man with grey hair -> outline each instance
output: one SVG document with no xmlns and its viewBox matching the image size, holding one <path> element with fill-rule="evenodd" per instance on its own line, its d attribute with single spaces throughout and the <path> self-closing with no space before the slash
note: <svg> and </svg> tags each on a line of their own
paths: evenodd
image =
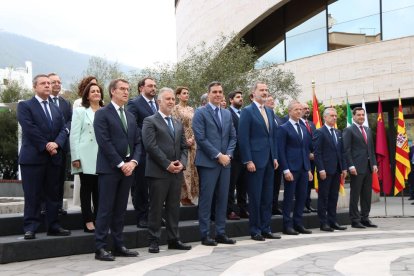
<svg viewBox="0 0 414 276">
<path fill-rule="evenodd" d="M 347 228 L 338 224 L 336 218 L 336 212 L 339 190 L 340 180 L 345 178 L 347 174 L 344 146 L 343 145 L 342 134 L 339 130 L 335 129 L 335 124 L 337 120 L 337 111 L 333 108 L 326 108 L 323 114 L 325 124 L 314 132 L 313 138 L 314 142 L 314 149 L 315 163 L 318 174 L 319 191 L 318 192 L 318 214 L 320 221 L 320 230 L 331 232 L 334 230 L 344 230 Z"/>
<path fill-rule="evenodd" d="M 200 106 L 205 106 L 208 102 L 208 93 L 205 93 L 201 95 L 200 100 Z"/>
<path fill-rule="evenodd" d="M 299 122 L 302 115 L 302 104 L 295 100 L 289 103 L 288 108 L 289 120 L 278 128 L 277 134 L 279 155 L 280 163 L 284 178 L 283 220 L 283 233 L 288 235 L 309 234 L 313 232 L 303 227 L 302 215 L 306 197 L 307 182 L 313 178 L 310 168 L 309 155 L 312 149 L 312 144 L 311 137 L 304 125 Z M 290 214 L 293 208 L 293 220 Z M 293 199 L 295 198 L 294 210 L 293 207 Z"/>
<path fill-rule="evenodd" d="M 168 249 L 187 250 L 191 249 L 191 246 L 185 245 L 179 240 L 178 227 L 180 202 L 181 184 L 184 180 L 183 171 L 187 162 L 187 150 L 186 141 L 182 124 L 177 120 L 173 119 L 171 115 L 173 109 L 175 105 L 175 98 L 174 91 L 170 88 L 164 87 L 159 92 L 157 100 L 159 109 L 154 115 L 145 118 L 143 122 L 142 135 L 143 144 L 146 150 L 146 167 L 145 172 L 149 185 L 149 205 L 148 228 L 150 244 L 149 249 L 149 253 L 159 253 L 159 245 L 161 233 L 161 225 L 162 211 L 165 203 L 166 226 L 168 245 Z"/>
</svg>

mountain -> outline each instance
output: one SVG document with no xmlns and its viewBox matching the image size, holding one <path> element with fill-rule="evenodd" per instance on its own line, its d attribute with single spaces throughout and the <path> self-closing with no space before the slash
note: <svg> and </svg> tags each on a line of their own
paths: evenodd
<svg viewBox="0 0 414 276">
<path fill-rule="evenodd" d="M 30 38 L 10 33 L 0 31 L 0 68 L 11 67 L 25 67 L 25 61 L 31 61 L 33 65 L 33 75 L 55 72 L 60 75 L 63 83 L 63 87 L 68 88 L 70 83 L 82 77 L 82 73 L 86 70 L 89 60 L 92 56 L 38 41 Z M 127 72 L 139 69 L 126 65 L 120 64 L 119 69 L 124 72 Z"/>
</svg>

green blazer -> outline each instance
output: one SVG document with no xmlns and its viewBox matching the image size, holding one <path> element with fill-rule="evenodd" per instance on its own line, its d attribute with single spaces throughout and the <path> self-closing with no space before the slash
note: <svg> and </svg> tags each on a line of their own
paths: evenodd
<svg viewBox="0 0 414 276">
<path fill-rule="evenodd" d="M 72 167 L 72 174 L 76 174 L 82 172 L 86 174 L 96 174 L 96 166 L 98 149 L 98 145 L 96 141 L 94 129 L 93 124 L 95 114 L 91 108 L 79 107 L 73 110 L 72 123 L 70 135 L 70 140 L 71 158 L 72 162 L 78 160 L 81 162 L 81 166 L 79 169 Z"/>
</svg>

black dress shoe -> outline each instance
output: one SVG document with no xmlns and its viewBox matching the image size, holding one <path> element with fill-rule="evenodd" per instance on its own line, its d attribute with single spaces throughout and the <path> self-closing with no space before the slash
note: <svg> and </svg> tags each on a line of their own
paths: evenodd
<svg viewBox="0 0 414 276">
<path fill-rule="evenodd" d="M 317 211 L 317 209 L 316 209 L 311 206 L 307 207 L 306 206 L 307 210 L 310 210 L 308 211 L 312 212 L 316 213 Z"/>
<path fill-rule="evenodd" d="M 283 231 L 284 234 L 289 235 L 299 235 L 299 232 L 295 231 L 293 228 L 289 227 L 290 228 L 285 228 Z"/>
<path fill-rule="evenodd" d="M 379 227 L 378 226 L 374 224 L 369 220 L 365 221 L 361 221 L 361 224 L 366 227 L 375 228 Z"/>
<path fill-rule="evenodd" d="M 407 199 L 410 200 L 414 200 L 414 196 L 411 196 Z"/>
<path fill-rule="evenodd" d="M 333 229 L 338 230 L 346 230 L 347 228 L 348 227 L 344 226 L 339 225 L 337 222 L 332 224 L 329 226 Z"/>
<path fill-rule="evenodd" d="M 227 219 L 230 220 L 240 220 L 240 216 L 238 216 L 235 212 L 231 212 L 227 215 Z"/>
<path fill-rule="evenodd" d="M 262 233 L 261 235 L 266 239 L 281 239 L 281 236 L 277 234 L 274 234 L 270 232 L 266 233 Z"/>
<path fill-rule="evenodd" d="M 209 246 L 217 246 L 217 242 L 209 237 L 203 237 L 201 241 L 202 245 Z"/>
<path fill-rule="evenodd" d="M 273 210 L 272 208 L 272 215 L 282 215 L 282 211 L 278 208 L 274 208 Z"/>
<path fill-rule="evenodd" d="M 192 248 L 191 245 L 187 245 L 183 243 L 179 240 L 175 240 L 173 241 L 169 241 L 168 244 L 168 249 L 183 250 L 190 250 Z"/>
<path fill-rule="evenodd" d="M 305 208 L 304 207 L 303 213 L 307 213 L 305 214 L 310 213 L 312 212 L 308 209 L 306 208 Z"/>
<path fill-rule="evenodd" d="M 107 261 L 114 261 L 115 259 L 115 258 L 111 253 L 106 251 L 106 250 L 102 248 L 97 250 L 96 250 L 95 254 L 95 258 L 96 260 Z"/>
<path fill-rule="evenodd" d="M 50 229 L 47 233 L 48 236 L 69 236 L 71 235 L 71 231 L 69 230 L 64 229 L 60 227 L 61 228 L 55 229 Z"/>
<path fill-rule="evenodd" d="M 249 214 L 248 211 L 240 211 L 240 218 L 249 218 Z"/>
<path fill-rule="evenodd" d="M 166 227 L 167 224 L 166 219 L 162 218 L 161 219 L 161 225 L 162 227 Z"/>
<path fill-rule="evenodd" d="M 133 251 L 128 249 L 124 246 L 121 247 L 114 250 L 114 256 L 131 257 L 135 257 L 139 255 L 140 254 L 136 251 Z"/>
<path fill-rule="evenodd" d="M 335 230 L 332 228 L 327 224 L 322 224 L 320 227 L 320 229 L 321 231 L 332 232 Z"/>
<path fill-rule="evenodd" d="M 29 240 L 37 238 L 35 237 L 35 233 L 31 231 L 27 231 L 26 233 L 25 231 L 24 238 L 25 240 Z"/>
<path fill-rule="evenodd" d="M 412 202 L 411 205 L 414 205 L 414 202 Z"/>
<path fill-rule="evenodd" d="M 67 211 L 62 208 L 58 209 L 58 215 L 67 215 Z"/>
<path fill-rule="evenodd" d="M 295 225 L 294 230 L 302 234 L 312 234 L 312 231 L 303 227 L 304 226 L 296 226 Z"/>
<path fill-rule="evenodd" d="M 265 238 L 260 234 L 254 234 L 256 235 L 251 235 L 251 239 L 257 241 L 265 241 Z"/>
<path fill-rule="evenodd" d="M 215 237 L 215 241 L 218 243 L 227 244 L 236 244 L 236 240 L 230 239 L 227 235 L 223 234 L 222 235 L 218 235 Z"/>
<path fill-rule="evenodd" d="M 137 228 L 148 228 L 148 222 L 146 220 L 142 220 L 137 223 Z"/>
<path fill-rule="evenodd" d="M 160 249 L 159 248 L 158 242 L 156 241 L 151 241 L 150 246 L 149 244 L 148 252 L 151 253 L 159 253 Z"/>
<path fill-rule="evenodd" d="M 364 225 L 359 222 L 353 222 L 351 226 L 353 228 L 358 228 L 362 229 L 366 228 Z"/>
</svg>

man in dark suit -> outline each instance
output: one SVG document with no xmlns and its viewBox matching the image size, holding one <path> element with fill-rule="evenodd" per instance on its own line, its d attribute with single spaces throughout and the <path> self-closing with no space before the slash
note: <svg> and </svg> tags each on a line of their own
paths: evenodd
<svg viewBox="0 0 414 276">
<path fill-rule="evenodd" d="M 61 90 L 61 80 L 59 76 L 55 73 L 51 73 L 47 75 L 51 81 L 52 87 L 51 93 L 49 101 L 57 105 L 61 111 L 64 117 L 67 131 L 69 132 L 71 128 L 72 112 L 72 107 L 70 103 L 65 99 L 61 96 L 59 94 Z M 67 156 L 70 151 L 69 138 L 63 148 L 62 161 L 62 170 L 60 175 L 59 184 L 59 206 L 58 213 L 62 215 L 66 215 L 67 211 L 63 209 L 63 205 L 64 185 L 66 178 L 67 169 L 68 165 L 67 160 Z"/>
<path fill-rule="evenodd" d="M 246 171 L 244 165 L 241 161 L 239 150 L 239 145 L 237 142 L 231 161 L 231 170 L 229 190 L 227 209 L 227 218 L 230 220 L 239 220 L 241 216 L 243 218 L 248 218 L 249 216 L 247 209 L 246 185 L 245 176 Z M 243 97 L 241 91 L 236 90 L 229 93 L 228 96 L 230 104 L 229 111 L 231 112 L 233 125 L 235 127 L 236 135 L 238 135 L 238 128 L 240 115 L 243 104 Z M 236 203 L 236 199 L 235 195 L 237 195 L 237 205 Z"/>
<path fill-rule="evenodd" d="M 280 165 L 284 175 L 284 188 L 283 211 L 283 233 L 290 235 L 296 235 L 300 233 L 305 234 L 312 234 L 311 230 L 306 229 L 303 225 L 302 217 L 306 196 L 308 181 L 313 178 L 310 165 L 309 158 L 312 148 L 311 137 L 304 125 L 299 122 L 302 115 L 302 104 L 297 101 L 291 101 L 288 106 L 289 120 L 278 128 L 277 135 Z M 293 212 L 293 221 L 291 217 L 292 206 L 295 198 L 295 204 Z"/>
<path fill-rule="evenodd" d="M 282 215 L 282 212 L 279 206 L 279 196 L 282 179 L 282 173 L 280 165 L 274 172 L 274 179 L 273 192 L 272 211 L 272 215 Z M 275 108 L 275 101 L 271 95 L 267 98 L 265 105 L 269 108 L 274 112 Z M 276 132 L 278 127 L 282 125 L 282 124 L 286 121 L 275 114 L 274 116 L 275 118 Z"/>
<path fill-rule="evenodd" d="M 161 232 L 161 220 L 162 210 L 165 202 L 166 225 L 168 245 L 168 249 L 188 250 L 192 247 L 184 244 L 179 240 L 178 227 L 181 189 L 181 184 L 184 180 L 183 174 L 184 164 L 187 164 L 187 148 L 182 124 L 178 121 L 172 119 L 171 114 L 175 104 L 175 100 L 174 91 L 169 88 L 162 88 L 159 93 L 157 101 L 159 106 L 159 111 L 153 115 L 144 119 L 142 131 L 142 140 L 145 147 L 147 155 L 146 170 L 146 177 L 148 177 L 149 187 L 150 205 L 149 209 L 148 226 L 150 244 L 149 249 L 149 253 L 159 253 L 159 243 Z"/>
<path fill-rule="evenodd" d="M 303 112 L 302 117 L 300 122 L 302 122 L 305 126 L 307 130 L 311 137 L 312 138 L 316 128 L 315 124 L 311 121 L 309 120 L 310 114 L 310 109 L 308 104 L 307 103 L 303 103 Z M 316 212 L 318 211 L 312 207 L 311 204 L 311 192 L 312 188 L 315 188 L 314 183 L 314 179 L 313 179 L 308 182 L 307 191 L 307 195 L 305 203 L 305 208 L 303 212 L 303 213 L 307 213 Z M 311 171 L 313 174 L 315 170 L 314 155 L 312 151 L 309 158 L 310 159 Z"/>
<path fill-rule="evenodd" d="M 237 241 L 228 238 L 225 232 L 225 225 L 230 176 L 230 165 L 237 139 L 235 130 L 233 125 L 230 111 L 220 108 L 220 104 L 223 98 L 223 89 L 220 82 L 211 82 L 208 87 L 208 97 L 209 101 L 205 106 L 197 108 L 193 119 L 192 127 L 197 145 L 197 149 L 195 162 L 199 174 L 200 182 L 199 209 L 199 223 L 202 245 L 215 246 L 219 243 L 233 244 Z M 211 207 L 213 200 L 213 195 L 215 195 L 215 224 L 216 236 L 214 241 L 211 237 L 210 230 Z"/>
<path fill-rule="evenodd" d="M 63 116 L 58 107 L 49 102 L 49 96 L 51 92 L 51 86 L 50 79 L 45 75 L 37 75 L 33 80 L 33 86 L 35 95 L 32 99 L 20 102 L 17 108 L 17 114 L 19 123 L 22 129 L 22 144 L 19 156 L 19 161 L 21 172 L 25 203 L 24 214 L 24 239 L 35 239 L 35 234 L 40 224 L 40 216 L 41 200 L 45 199 L 46 218 L 48 235 L 57 236 L 66 236 L 71 234 L 69 230 L 62 229 L 58 221 L 58 209 L 59 201 L 58 192 L 59 188 L 58 185 L 62 164 L 63 148 L 67 140 L 68 134 Z"/>
<path fill-rule="evenodd" d="M 140 95 L 129 101 L 127 105 L 127 110 L 135 116 L 138 127 L 142 130 L 143 119 L 156 113 L 158 109 L 158 105 L 155 100 L 156 94 L 156 83 L 154 79 L 150 77 L 146 77 L 138 82 L 138 88 Z M 145 177 L 145 167 L 146 155 L 144 147 L 139 160 L 140 165 L 135 172 L 135 180 L 131 188 L 132 201 L 136 212 L 137 220 L 137 227 L 142 228 L 146 228 L 148 225 L 149 192 L 148 182 Z"/>
<path fill-rule="evenodd" d="M 95 258 L 103 261 L 114 261 L 114 256 L 123 256 L 130 257 L 137 256 L 138 252 L 128 250 L 124 245 L 123 240 L 122 233 L 124 225 L 124 217 L 128 201 L 129 190 L 134 180 L 134 171 L 138 163 L 141 152 L 140 130 L 138 129 L 134 116 L 123 108 L 128 100 L 129 90 L 129 84 L 126 80 L 120 79 L 114 79 L 110 84 L 108 89 L 111 97 L 111 102 L 106 106 L 100 109 L 95 113 L 94 124 L 95 135 L 98 146 L 97 166 L 96 171 L 98 175 L 99 199 L 99 206 L 96 221 L 95 233 L 96 245 L 96 249 Z M 110 231 L 114 244 L 114 250 L 112 254 L 106 250 L 107 240 L 107 236 Z"/>
<path fill-rule="evenodd" d="M 314 144 L 314 158 L 318 175 L 319 184 L 318 197 L 318 214 L 320 221 L 320 229 L 323 231 L 346 230 L 346 227 L 338 225 L 336 218 L 336 213 L 339 190 L 340 181 L 346 177 L 347 173 L 345 154 L 343 145 L 342 134 L 339 130 L 335 129 L 335 125 L 337 118 L 337 111 L 333 108 L 326 108 L 323 114 L 325 125 L 315 131 L 313 136 Z"/>
<path fill-rule="evenodd" d="M 249 201 L 249 225 L 251 238 L 258 241 L 262 241 L 266 238 L 279 240 L 280 236 L 272 234 L 270 226 L 272 211 L 273 189 L 273 181 L 274 171 L 278 166 L 278 157 L 276 139 L 276 126 L 274 116 L 274 112 L 264 106 L 268 96 L 268 86 L 263 82 L 256 82 L 252 88 L 253 102 L 243 109 L 240 117 L 238 137 L 242 162 L 246 165 L 247 173 L 247 190 Z"/>
<path fill-rule="evenodd" d="M 378 170 L 375 155 L 375 151 L 372 134 L 368 127 L 363 126 L 365 119 L 365 110 L 361 107 L 357 107 L 352 110 L 353 116 L 353 124 L 350 126 L 344 129 L 343 134 L 344 145 L 346 156 L 347 165 L 349 169 L 351 182 L 350 180 L 350 202 L 349 213 L 353 228 L 378 227 L 369 220 L 369 216 L 371 205 L 372 183 L 372 172 L 377 172 Z M 358 208 L 358 202 L 360 202 L 361 208 L 361 213 Z"/>
</svg>

